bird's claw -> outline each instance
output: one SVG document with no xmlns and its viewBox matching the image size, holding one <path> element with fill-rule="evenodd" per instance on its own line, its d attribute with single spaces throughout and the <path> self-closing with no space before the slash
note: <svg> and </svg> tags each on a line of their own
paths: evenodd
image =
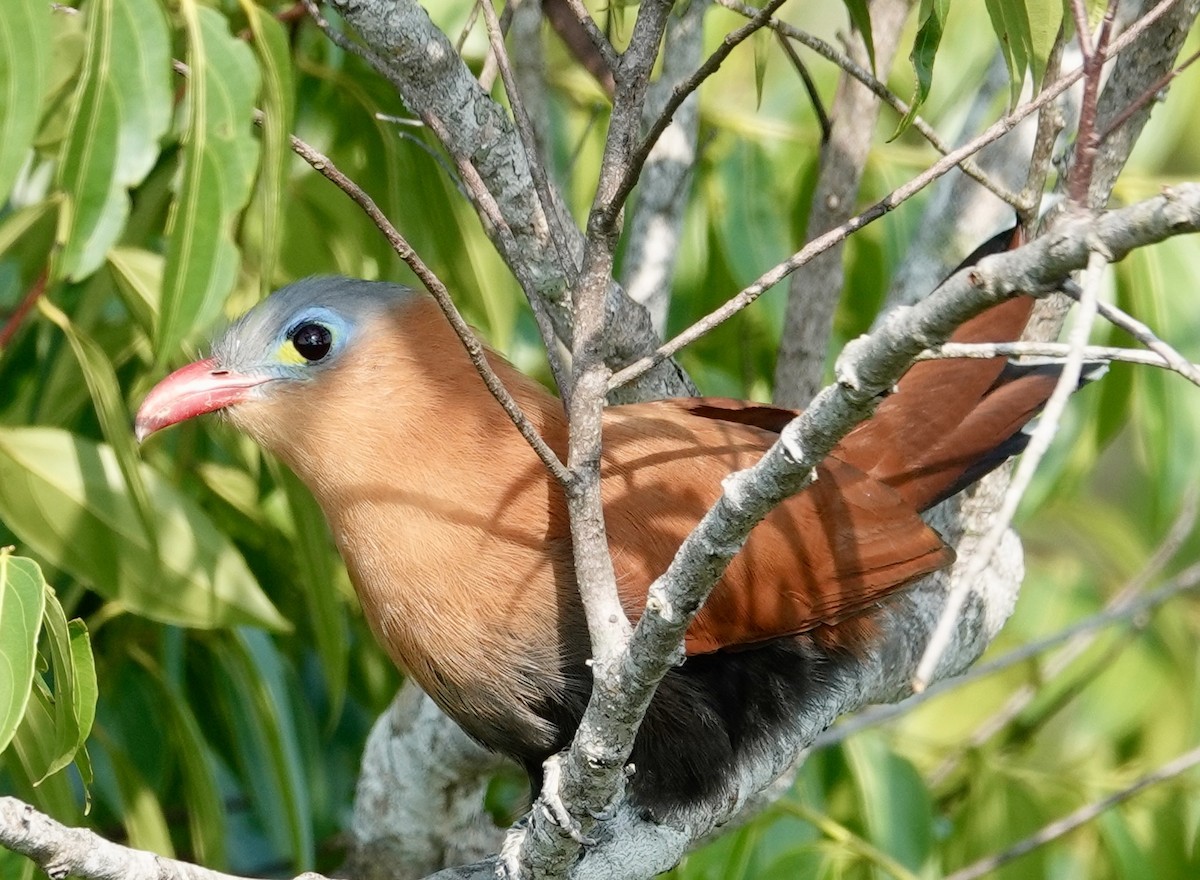
<svg viewBox="0 0 1200 880">
<path fill-rule="evenodd" d="M 547 818 L 561 829 L 577 843 L 583 846 L 594 846 L 597 841 L 583 833 L 580 826 L 572 817 L 559 797 L 547 798 L 543 795 L 542 809 Z"/>
<path fill-rule="evenodd" d="M 584 834 L 580 825 L 571 815 L 561 797 L 561 765 L 557 755 L 545 760 L 543 767 L 545 773 L 542 791 L 539 798 L 542 810 L 549 820 L 556 825 L 581 846 L 594 846 L 596 840 Z"/>
</svg>

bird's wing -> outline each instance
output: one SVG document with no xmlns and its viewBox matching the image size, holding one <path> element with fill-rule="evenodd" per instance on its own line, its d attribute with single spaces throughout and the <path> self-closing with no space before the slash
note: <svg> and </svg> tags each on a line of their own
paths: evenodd
<svg viewBox="0 0 1200 880">
<path fill-rule="evenodd" d="M 688 653 L 704 653 L 822 628 L 837 642 L 837 624 L 872 606 L 882 597 L 917 578 L 949 563 L 954 555 L 897 492 L 834 456 L 819 466 L 817 480 L 805 490 L 777 507 L 753 530 L 744 548 L 733 560 L 686 635 Z M 753 464 L 776 437 L 774 432 L 794 414 L 773 408 L 711 398 L 644 403 L 612 408 L 606 417 L 603 491 L 608 531 L 623 604 L 632 619 L 642 612 L 649 583 L 665 570 L 682 541 L 720 494 L 720 480 L 730 472 Z"/>
</svg>

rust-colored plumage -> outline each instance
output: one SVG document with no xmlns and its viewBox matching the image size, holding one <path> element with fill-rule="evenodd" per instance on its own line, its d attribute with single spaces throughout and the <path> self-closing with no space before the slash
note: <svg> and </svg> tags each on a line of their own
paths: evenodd
<svg viewBox="0 0 1200 880">
<path fill-rule="evenodd" d="M 456 338 L 429 297 L 397 287 L 342 279 L 314 279 L 277 293 L 237 323 L 216 343 L 213 358 L 174 373 L 150 394 L 138 417 L 141 435 L 205 411 L 224 409 L 232 423 L 278 455 L 306 482 L 323 508 L 373 630 L 391 655 L 472 737 L 521 761 L 537 780 L 542 760 L 568 743 L 590 692 L 587 628 L 574 582 L 568 524 L 562 492 L 479 380 Z M 667 675 L 637 738 L 631 793 L 637 803 L 663 816 L 696 801 L 724 797 L 738 763 L 799 712 L 810 677 L 874 636 L 869 615 L 882 598 L 951 561 L 954 554 L 918 514 L 1018 450 L 1022 425 L 1040 408 L 1054 382 L 1047 372 L 1012 372 L 1000 361 L 929 362 L 912 369 L 872 419 L 850 434 L 822 465 L 814 484 L 773 511 L 753 532 L 687 633 L 688 661 Z M 794 413 L 756 404 L 700 397 L 612 407 L 605 413 L 603 487 L 607 526 L 622 604 L 632 620 L 641 612 L 649 583 L 666 568 L 682 540 L 719 494 L 722 477 L 757 460 Z M 491 363 L 549 445 L 565 458 L 567 430 L 560 402 L 497 356 Z M 1013 339 L 1028 317 L 1030 300 L 1017 298 L 964 325 L 958 339 Z"/>
</svg>

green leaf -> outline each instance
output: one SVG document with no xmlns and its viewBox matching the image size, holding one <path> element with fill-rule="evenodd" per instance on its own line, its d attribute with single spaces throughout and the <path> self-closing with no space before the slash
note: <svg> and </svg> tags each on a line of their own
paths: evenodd
<svg viewBox="0 0 1200 880">
<path fill-rule="evenodd" d="M 237 276 L 239 254 L 231 235 L 234 219 L 249 197 L 259 150 L 251 131 L 251 121 L 260 78 L 250 48 L 230 35 L 225 18 L 217 10 L 197 6 L 195 0 L 182 0 L 181 9 L 188 38 L 188 121 L 185 135 L 182 188 L 171 212 L 161 308 L 155 336 L 155 357 L 160 364 L 191 334 L 213 320 Z"/>
<path fill-rule="evenodd" d="M 156 559 L 126 492 L 113 450 L 62 430 L 43 428 L 0 428 L 0 519 L 36 552 L 126 610 L 158 621 L 196 627 L 222 627 L 246 622 L 274 629 L 286 629 L 288 625 L 261 590 L 239 553 L 197 506 L 144 464 L 140 473 L 158 521 L 159 551 Z"/>
<path fill-rule="evenodd" d="M 1062 0 L 1025 0 L 1024 7 L 1028 21 L 1030 42 L 1030 61 L 1034 76 L 1035 87 L 1039 87 L 1043 80 L 1048 59 L 1063 25 L 1064 7 Z"/>
<path fill-rule="evenodd" d="M 853 737 L 846 745 L 847 758 L 854 772 L 854 781 L 859 791 L 860 805 L 873 842 L 909 868 L 918 871 L 930 856 L 932 843 L 933 812 L 929 794 L 920 776 L 909 762 L 889 751 L 882 739 L 876 735 Z"/>
<path fill-rule="evenodd" d="M 31 782 L 42 797 L 41 805 L 66 822 L 77 813 L 76 798 L 66 773 L 49 774 L 47 770 L 55 760 L 54 705 L 43 687 L 34 686 L 25 716 L 12 741 L 12 746 L 26 779 Z"/>
<path fill-rule="evenodd" d="M 326 679 L 330 701 L 329 719 L 332 724 L 340 715 L 346 691 L 349 659 L 349 639 L 345 604 L 336 585 L 342 579 L 344 570 L 335 554 L 323 513 L 309 492 L 291 472 L 280 468 L 278 476 L 285 489 L 296 533 L 293 545 L 297 554 L 299 586 L 306 604 L 306 621 L 312 626 Z"/>
<path fill-rule="evenodd" d="M 137 449 L 133 435 L 129 430 L 130 414 L 126 409 L 114 367 L 101 347 L 78 331 L 67 316 L 43 296 L 38 303 L 39 311 L 63 331 L 82 372 L 105 438 L 114 452 L 127 488 L 131 495 L 136 511 L 145 531 L 145 536 L 153 556 L 157 557 L 157 535 L 156 522 L 139 466 Z"/>
<path fill-rule="evenodd" d="M 0 206 L 6 201 L 36 134 L 50 73 L 51 49 L 50 6 L 42 0 L 6 0 L 4 12 L 0 17 Z"/>
<path fill-rule="evenodd" d="M 193 848 L 198 863 L 212 866 L 225 864 L 225 847 L 228 830 L 209 747 L 196 716 L 179 687 L 168 679 L 156 662 L 145 653 L 138 651 L 133 655 L 160 689 L 158 696 L 171 722 L 167 731 L 174 744 L 174 753 L 179 759 L 181 781 Z"/>
<path fill-rule="evenodd" d="M 772 44 L 772 39 L 769 29 L 759 29 L 752 37 L 756 96 L 756 110 L 761 109 L 764 83 L 767 65 L 770 55 L 769 50 Z"/>
<path fill-rule="evenodd" d="M 280 229 L 284 198 L 283 191 L 287 163 L 290 157 L 290 136 L 294 114 L 294 87 L 289 44 L 282 25 L 264 9 L 250 0 L 241 0 L 241 6 L 247 17 L 254 37 L 253 47 L 263 74 L 261 104 L 263 112 L 263 148 L 259 178 L 261 191 L 262 233 L 261 261 L 259 272 L 264 294 L 270 290 L 274 282 L 274 272 L 282 243 Z"/>
<path fill-rule="evenodd" d="M 41 627 L 47 586 L 36 563 L 31 560 L 12 556 L 6 551 L 0 550 L 0 656 L 0 753 L 7 747 L 25 714 L 34 678 L 38 637 Z"/>
<path fill-rule="evenodd" d="M 59 184 L 69 197 L 63 232 L 63 250 L 58 274 L 76 281 L 94 272 L 120 236 L 131 206 L 127 191 L 145 179 L 159 154 L 159 142 L 171 122 L 172 100 L 170 89 L 170 37 L 160 5 L 154 0 L 95 0 L 87 5 L 88 44 L 68 133 L 61 155 Z"/>
<path fill-rule="evenodd" d="M 909 127 L 927 98 L 931 88 L 934 63 L 948 16 L 950 0 L 922 0 L 918 16 L 920 23 L 909 58 L 913 66 L 916 77 L 916 89 L 908 111 L 893 134 L 892 139 L 896 138 Z"/>
<path fill-rule="evenodd" d="M 145 850 L 169 857 L 174 856 L 174 847 L 170 834 L 169 825 L 157 795 L 139 770 L 138 765 L 115 743 L 111 743 L 106 750 L 120 796 L 119 815 L 128 836 L 129 845 L 137 849 Z"/>
<path fill-rule="evenodd" d="M 108 253 L 108 263 L 116 283 L 116 289 L 129 313 L 148 336 L 152 333 L 161 293 L 164 261 L 162 256 L 147 250 L 129 247 L 115 247 Z"/>
<path fill-rule="evenodd" d="M 76 757 L 88 737 L 95 715 L 97 688 L 93 660 L 86 626 L 79 620 L 68 622 L 56 595 L 49 589 L 44 615 L 46 641 L 49 647 L 53 677 L 54 733 L 54 748 L 43 778 L 63 769 Z M 86 782 L 90 782 L 90 765 L 84 752 L 81 767 Z"/>
<path fill-rule="evenodd" d="M 312 816 L 308 781 L 300 755 L 299 741 L 294 723 L 289 686 L 282 659 L 271 641 L 260 632 L 239 628 L 212 653 L 219 672 L 216 698 L 222 701 L 238 747 L 236 758 L 250 782 L 248 791 L 264 828 L 281 851 L 295 853 L 297 868 L 311 865 L 313 858 Z"/>
<path fill-rule="evenodd" d="M 45 219 L 50 211 L 58 207 L 59 199 L 51 197 L 16 211 L 6 217 L 0 225 L 0 256 L 9 253 L 19 243 Z"/>
<path fill-rule="evenodd" d="M 854 28 L 859 32 L 862 37 L 867 53 L 872 73 L 875 73 L 875 56 L 871 20 L 867 0 L 843 0 Z"/>
<path fill-rule="evenodd" d="M 1031 52 L 1030 24 L 1026 14 L 1023 0 L 985 0 L 990 19 L 1009 73 L 1010 83 L 1010 105 L 1015 106 L 1019 100 Z"/>
</svg>

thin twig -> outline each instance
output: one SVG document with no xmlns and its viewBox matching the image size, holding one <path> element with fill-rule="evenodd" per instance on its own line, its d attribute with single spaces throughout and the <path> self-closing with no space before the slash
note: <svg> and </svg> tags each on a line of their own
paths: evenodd
<svg viewBox="0 0 1200 880">
<path fill-rule="evenodd" d="M 479 0 L 472 4 L 466 20 L 463 25 L 458 38 L 454 44 L 455 51 L 461 55 L 467 39 L 479 16 L 483 0 Z"/>
<path fill-rule="evenodd" d="M 1029 357 L 1042 358 L 1058 362 L 1064 361 L 1069 354 L 1071 348 L 1064 343 L 1029 341 L 1019 341 L 1004 343 L 947 343 L 934 349 L 929 349 L 917 356 L 917 360 L 936 360 L 957 358 L 988 359 L 995 357 Z M 1188 364 L 1189 370 L 1180 370 L 1159 353 L 1121 347 L 1088 345 L 1083 348 L 1083 357 L 1087 361 L 1122 362 L 1161 368 L 1177 372 L 1195 384 L 1200 385 L 1194 375 L 1200 372 L 1200 365 Z"/>
<path fill-rule="evenodd" d="M 436 275 L 421 259 L 366 192 L 337 168 L 328 157 L 293 135 L 290 140 L 293 151 L 350 197 L 372 220 L 401 259 L 411 268 L 437 302 L 487 387 L 542 462 L 565 488 L 573 483 L 571 474 L 541 437 L 488 363 L 485 349 L 458 311 L 444 285 Z"/>
<path fill-rule="evenodd" d="M 1152 100 L 1156 100 L 1170 82 L 1200 58 L 1200 49 L 1181 63 L 1158 79 L 1111 121 L 1099 135 L 1098 140 L 1101 144 L 1116 131 L 1120 129 L 1132 116 Z"/>
<path fill-rule="evenodd" d="M 823 40 L 782 20 L 772 19 L 767 25 L 779 35 L 788 39 L 780 41 L 791 51 L 789 40 L 795 40 L 830 61 L 850 76 L 857 80 L 902 117 L 907 116 L 910 106 L 869 71 L 851 58 Z M 959 165 L 960 170 L 1003 201 L 1019 209 L 1018 197 L 984 171 L 971 158 L 964 158 Z M 915 116 L 912 125 L 940 154 L 946 155 L 952 148 L 922 116 Z M 746 17 L 753 17 L 759 10 L 738 0 L 716 0 L 720 5 Z"/>
<path fill-rule="evenodd" d="M 1120 588 L 1106 604 L 1105 612 L 1123 616 L 1126 609 L 1133 607 L 1143 598 L 1146 585 L 1167 565 L 1190 535 L 1197 517 L 1198 487 L 1193 485 L 1185 497 L 1179 512 L 1166 537 L 1141 571 Z M 1030 684 L 1025 684 L 1013 691 L 999 708 L 980 723 L 966 740 L 959 752 L 960 755 L 979 748 L 1021 714 L 1037 696 L 1040 690 Z M 1043 682 L 1057 678 L 1088 649 L 1094 640 L 1095 634 L 1074 635 L 1063 648 L 1044 663 L 1040 676 Z M 929 774 L 930 785 L 938 785 L 950 775 L 956 765 L 958 756 L 950 755 Z M 1194 577 L 1198 567 L 1194 566 L 1176 578 L 1176 582 Z M 1135 612 L 1130 618 L 1139 616 Z"/>
<path fill-rule="evenodd" d="M 1020 204 L 1017 208 L 1021 225 L 1028 235 L 1034 235 L 1037 220 L 1037 210 L 1044 192 L 1052 163 L 1055 145 L 1065 125 L 1064 113 L 1061 104 L 1050 103 L 1039 110 L 1035 137 L 1028 164 L 1025 183 L 1018 197 Z M 1053 82 L 1059 78 L 1065 46 L 1065 29 L 1061 24 L 1047 60 L 1042 83 Z"/>
<path fill-rule="evenodd" d="M 640 377 L 753 302 L 764 292 L 799 268 L 861 228 L 878 219 L 913 196 L 931 182 L 957 166 L 961 159 L 1007 133 L 1018 121 L 1050 101 L 1067 88 L 1065 79 L 1034 100 L 1005 117 L 970 142 L 948 154 L 924 172 L 844 223 L 813 239 L 791 257 L 773 267 L 722 305 L 661 346 L 652 354 L 638 360 L 615 373 L 608 382 L 610 391 Z"/>
<path fill-rule="evenodd" d="M 1071 7 L 1075 20 L 1078 39 L 1083 57 L 1084 85 L 1074 156 L 1067 187 L 1072 202 L 1086 209 L 1086 199 L 1091 183 L 1100 141 L 1096 127 L 1102 70 L 1107 60 L 1112 28 L 1118 0 L 1109 0 L 1094 45 L 1088 31 L 1087 10 L 1085 0 L 1071 0 Z"/>
<path fill-rule="evenodd" d="M 777 29 L 775 31 L 778 41 L 792 65 L 800 77 L 807 93 L 821 129 L 821 143 L 825 144 L 830 140 L 832 125 L 825 108 L 815 82 L 803 61 L 786 36 Z"/>
<path fill-rule="evenodd" d="M 722 66 L 723 62 L 735 48 L 767 24 L 774 13 L 786 0 L 769 0 L 750 21 L 725 36 L 721 44 L 700 66 L 693 75 L 678 84 L 672 91 L 658 117 L 641 140 L 627 155 L 624 170 L 612 196 L 605 206 L 602 222 L 610 223 L 614 220 L 640 177 L 641 170 L 655 144 L 669 125 L 676 111 L 687 97 Z"/>
<path fill-rule="evenodd" d="M 495 49 L 495 43 L 491 40 L 490 34 L 493 29 L 489 27 L 489 51 L 485 57 L 483 66 L 478 78 L 478 83 L 484 92 L 490 93 L 494 84 L 496 75 L 499 71 L 499 57 Z M 507 3 L 498 20 L 498 24 L 495 30 L 500 36 L 501 43 L 511 27 L 512 15 L 512 6 Z M 494 10 L 490 6 L 492 0 L 477 0 L 476 7 L 482 12 L 486 4 L 495 16 Z"/>
<path fill-rule="evenodd" d="M 925 649 L 913 680 L 914 692 L 923 691 L 932 680 L 938 664 L 950 641 L 962 607 L 971 587 L 979 580 L 999 546 L 1040 461 L 1049 447 L 1070 396 L 1077 387 L 1082 372 L 1083 352 L 1095 318 L 1099 284 L 1108 258 L 1098 248 L 1090 254 L 1077 316 L 1068 338 L 1071 349 L 1054 390 L 1046 404 L 990 528 L 973 552 L 965 572 L 950 591 L 940 617 Z"/>
<path fill-rule="evenodd" d="M 537 194 L 542 216 L 537 221 L 546 228 L 558 258 L 560 273 L 572 285 L 579 270 L 570 256 L 570 248 L 566 241 L 561 214 L 556 210 L 544 166 L 540 160 L 535 132 L 514 77 L 500 22 L 489 0 L 479 0 L 478 7 L 482 10 L 493 55 L 502 79 Z M 530 291 L 531 298 L 536 294 Z"/>
<path fill-rule="evenodd" d="M 1130 785 L 1093 803 L 1080 808 L 1056 821 L 1048 824 L 1034 834 L 1007 848 L 946 876 L 945 880 L 976 880 L 996 870 L 1002 866 L 1090 822 L 1108 810 L 1150 787 L 1175 777 L 1200 763 L 1200 746 L 1163 765 L 1158 769 L 1140 778 Z"/>
<path fill-rule="evenodd" d="M 588 58 L 581 59 L 583 62 L 611 96 L 615 86 L 613 75 L 620 63 L 620 57 L 605 34 L 598 27 L 581 0 L 565 0 L 565 6 L 573 15 L 601 59 L 606 70 L 594 69 Z M 546 15 L 553 23 L 557 14 L 557 4 L 551 3 L 547 5 Z M 556 27 L 556 31 L 565 39 L 563 31 Z"/>
<path fill-rule="evenodd" d="M 43 270 L 28 290 L 25 295 L 0 326 L 0 350 L 4 349 L 11 341 L 23 323 L 25 318 L 29 314 L 45 291 L 48 275 L 47 271 Z"/>
<path fill-rule="evenodd" d="M 503 81 L 538 199 L 537 203 L 541 216 L 536 220 L 548 234 L 557 258 L 559 273 L 571 285 L 579 271 L 572 258 L 561 213 L 557 211 L 544 166 L 540 159 L 536 135 L 516 82 L 504 41 L 504 30 L 489 0 L 479 0 L 477 6 L 483 13 L 492 54 Z M 525 288 L 544 344 L 553 377 L 562 397 L 564 407 L 569 407 L 571 392 L 570 382 L 556 343 L 557 339 L 552 320 L 536 290 L 532 286 Z M 505 12 L 510 13 L 512 6 L 506 6 Z"/>
<path fill-rule="evenodd" d="M 927 170 L 840 226 L 811 241 L 789 258 L 769 270 L 725 303 L 658 348 L 655 352 L 630 364 L 613 374 L 609 381 L 609 392 L 637 379 L 756 300 L 761 294 L 795 270 L 862 227 L 878 219 L 914 195 L 931 182 L 960 164 L 961 160 L 1008 133 L 1020 121 L 1053 101 L 1082 77 L 1082 68 L 1076 68 L 1043 90 L 1037 97 L 1013 110 L 972 140 L 947 154 Z M 1147 28 L 1165 14 L 1177 0 L 1163 0 L 1112 43 L 1108 55 L 1109 61 L 1131 43 Z"/>
<path fill-rule="evenodd" d="M 1200 384 L 1200 367 L 1193 364 L 1176 349 L 1161 339 L 1145 324 L 1113 304 L 1101 301 L 1098 306 L 1100 316 L 1132 336 L 1152 351 L 1161 356 L 1171 369 L 1183 375 L 1194 383 Z M 1061 291 L 1073 299 L 1079 300 L 1079 288 L 1072 284 L 1065 284 Z"/>
<path fill-rule="evenodd" d="M 384 72 L 387 68 L 387 63 L 383 58 L 368 47 L 352 40 L 343 33 L 332 26 L 330 22 L 322 15 L 316 0 L 301 0 L 314 23 L 334 45 L 361 58 L 377 71 Z"/>
</svg>

